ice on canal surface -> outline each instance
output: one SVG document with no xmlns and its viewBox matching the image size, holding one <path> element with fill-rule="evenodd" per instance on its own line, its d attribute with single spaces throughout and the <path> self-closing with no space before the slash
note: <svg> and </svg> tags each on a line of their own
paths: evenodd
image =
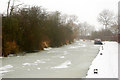
<svg viewBox="0 0 120 80">
<path fill-rule="evenodd" d="M 34 53 L 30 53 L 26 54 L 23 56 L 18 55 L 18 56 L 7 57 L 5 58 L 0 58 L 0 62 L 2 59 L 2 67 L 0 67 L 0 69 L 6 66 L 7 66 L 5 70 L 0 70 L 0 73 L 2 73 L 2 77 L 5 78 L 82 78 L 86 77 L 86 72 L 87 74 L 88 69 L 92 62 L 95 57 L 97 56 L 99 49 L 100 46 L 94 46 L 94 45 L 93 41 L 77 41 L 71 44 L 67 45 L 66 45 L 56 48 L 45 48 L 44 51 L 42 51 Z"/>
</svg>

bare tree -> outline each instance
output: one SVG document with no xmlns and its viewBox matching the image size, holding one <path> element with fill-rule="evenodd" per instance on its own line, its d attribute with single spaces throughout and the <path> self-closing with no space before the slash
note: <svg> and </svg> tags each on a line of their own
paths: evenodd
<svg viewBox="0 0 120 80">
<path fill-rule="evenodd" d="M 100 22 L 103 26 L 104 24 L 104 29 L 109 28 L 107 27 L 111 26 L 112 23 L 113 25 L 114 15 L 111 11 L 107 10 L 103 10 L 99 15 L 98 18 L 98 22 Z"/>
<path fill-rule="evenodd" d="M 9 0 L 8 2 L 7 13 L 7 17 L 9 14 L 9 9 L 11 0 Z"/>
<path fill-rule="evenodd" d="M 91 34 L 93 30 L 94 31 L 95 30 L 94 26 L 91 25 L 86 22 L 82 23 L 79 23 L 79 25 L 78 23 L 80 36 L 87 36 Z"/>
<path fill-rule="evenodd" d="M 10 0 L 8 2 L 7 12 L 7 16 L 10 14 L 11 16 L 15 8 L 19 8 L 17 7 L 23 4 L 24 3 L 20 4 L 14 5 L 16 1 L 19 1 L 17 0 L 12 0 L 14 2 L 11 2 L 11 0 Z M 10 4 L 12 3 L 11 8 L 11 10 L 10 8 Z M 10 10 L 10 12 L 8 11 Z"/>
</svg>

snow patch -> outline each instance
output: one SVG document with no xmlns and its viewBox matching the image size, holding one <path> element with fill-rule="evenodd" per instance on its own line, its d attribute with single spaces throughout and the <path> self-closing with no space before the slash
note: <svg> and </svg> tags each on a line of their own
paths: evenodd
<svg viewBox="0 0 120 80">
<path fill-rule="evenodd" d="M 46 63 L 46 62 L 41 60 L 37 60 L 33 63 L 25 63 L 21 64 L 24 66 L 22 67 L 26 66 L 37 65 L 39 64 L 37 63 Z"/>
<path fill-rule="evenodd" d="M 14 67 L 11 65 L 7 65 L 0 68 L 0 74 L 10 72 L 14 70 L 9 70 L 9 69 Z"/>
<path fill-rule="evenodd" d="M 59 57 L 62 58 L 66 58 L 63 56 Z"/>
<path fill-rule="evenodd" d="M 37 60 L 33 63 L 46 63 L 46 62 L 41 60 Z"/>
<path fill-rule="evenodd" d="M 5 70 L 10 68 L 14 68 L 13 67 L 12 65 L 7 65 L 5 66 L 0 68 L 0 70 Z"/>
<path fill-rule="evenodd" d="M 44 50 L 51 50 L 53 48 L 50 47 L 48 48 L 44 48 Z"/>
<path fill-rule="evenodd" d="M 73 46 L 69 47 L 69 49 L 73 49 L 77 48 L 86 47 L 86 45 L 84 44 L 79 44 L 79 46 Z"/>
<path fill-rule="evenodd" d="M 39 70 L 40 70 L 40 68 L 36 68 Z"/>
<path fill-rule="evenodd" d="M 51 68 L 68 68 L 71 63 L 71 61 L 67 60 L 69 61 L 66 61 L 60 65 L 53 67 Z"/>
<path fill-rule="evenodd" d="M 24 66 L 28 66 L 35 65 L 39 65 L 35 63 L 23 63 Z"/>
<path fill-rule="evenodd" d="M 50 52 L 46 52 L 49 53 L 55 53 L 57 51 L 48 51 Z"/>
</svg>

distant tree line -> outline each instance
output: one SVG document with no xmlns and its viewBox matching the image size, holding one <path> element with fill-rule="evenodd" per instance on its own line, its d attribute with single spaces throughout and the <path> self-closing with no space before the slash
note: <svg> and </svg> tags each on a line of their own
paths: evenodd
<svg viewBox="0 0 120 80">
<path fill-rule="evenodd" d="M 92 32 L 91 35 L 90 39 L 97 39 L 95 38 L 100 39 L 103 41 L 117 41 L 118 37 L 118 35 L 113 33 L 111 30 L 107 29 L 100 29 L 102 30 Z"/>
<path fill-rule="evenodd" d="M 92 32 L 91 37 L 91 39 L 98 38 L 102 39 L 103 40 L 109 40 L 114 41 L 118 41 L 118 23 L 117 16 L 113 14 L 113 12 L 109 10 L 105 9 L 107 10 L 103 10 L 100 14 L 99 12 L 98 19 L 98 23 L 99 21 L 100 25 L 101 23 L 104 28 L 98 31 L 96 31 Z"/>
<path fill-rule="evenodd" d="M 94 27 L 86 23 L 84 23 L 80 24 L 79 28 L 80 26 L 80 36 L 81 34 L 80 38 L 85 39 L 93 39 L 91 40 L 98 38 L 104 41 L 104 40 L 111 41 L 118 41 L 118 29 L 119 31 L 118 27 L 118 23 L 117 16 L 113 14 L 113 12 L 109 10 L 103 10 L 100 14 L 99 12 L 98 18 L 97 18 L 99 23 L 103 25 L 102 26 L 103 28 L 99 30 L 98 31 L 94 29 Z"/>
<path fill-rule="evenodd" d="M 34 6 L 32 7 L 26 8 L 22 8 L 18 10 L 14 10 L 8 15 L 2 16 L 2 56 L 8 57 L 7 56 L 10 54 L 16 54 L 19 52 L 28 51 L 39 50 L 43 50 L 43 48 L 52 47 L 58 47 L 63 45 L 66 44 L 72 43 L 74 39 L 78 36 L 78 27 L 75 27 L 76 24 L 74 22 L 75 17 L 71 18 L 64 18 L 61 13 L 57 11 L 55 12 L 49 12 L 40 7 Z"/>
</svg>

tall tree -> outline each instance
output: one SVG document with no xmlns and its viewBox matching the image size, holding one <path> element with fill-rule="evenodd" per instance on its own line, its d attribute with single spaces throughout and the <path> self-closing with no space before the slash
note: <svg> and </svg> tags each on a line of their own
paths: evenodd
<svg viewBox="0 0 120 80">
<path fill-rule="evenodd" d="M 112 23 L 113 25 L 114 16 L 112 12 L 108 10 L 104 10 L 99 14 L 98 18 L 98 22 L 100 22 L 104 27 L 104 29 L 108 28 Z"/>
</svg>

